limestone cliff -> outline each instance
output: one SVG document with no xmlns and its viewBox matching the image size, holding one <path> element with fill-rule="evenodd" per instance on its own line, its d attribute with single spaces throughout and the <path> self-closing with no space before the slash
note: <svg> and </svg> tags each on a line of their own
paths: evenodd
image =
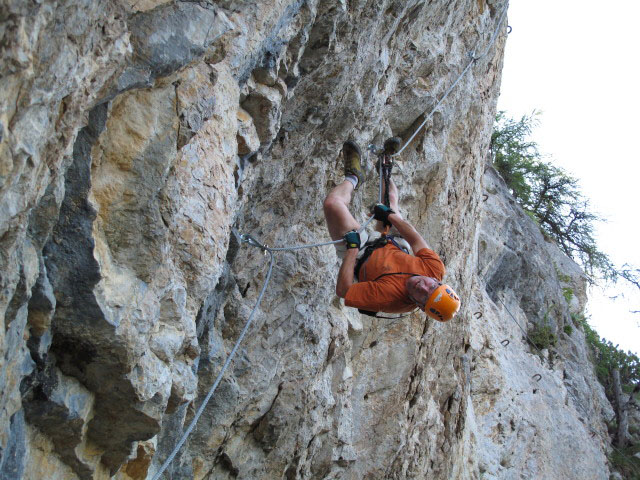
<svg viewBox="0 0 640 480">
<path fill-rule="evenodd" d="M 400 320 L 374 320 L 344 306 L 333 292 L 339 264 L 332 246 L 278 254 L 273 276 L 250 333 L 194 431 L 165 474 L 165 479 L 365 478 L 607 478 L 605 418 L 610 408 L 591 372 L 581 332 L 561 336 L 556 355 L 532 353 L 511 318 L 524 326 L 547 321 L 558 332 L 584 304 L 584 283 L 578 268 L 544 240 L 487 165 L 488 144 L 498 95 L 505 27 L 492 46 L 489 41 L 505 4 L 496 0 L 338 0 L 207 1 L 141 0 L 89 1 L 3 0 L 0 35 L 0 311 L 5 325 L 1 332 L 0 477 L 15 479 L 141 479 L 153 477 L 201 403 L 257 300 L 268 266 L 261 250 L 238 244 L 230 229 L 250 233 L 269 245 L 313 243 L 327 238 L 321 200 L 341 176 L 338 153 L 345 138 L 379 146 L 391 134 L 407 138 L 467 65 L 473 48 L 491 46 L 486 56 L 470 69 L 403 154 L 394 172 L 404 213 L 445 261 L 448 280 L 465 299 L 457 320 L 442 325 L 417 314 Z M 374 173 L 353 200 L 352 211 L 362 220 L 378 189 Z M 561 289 L 570 283 L 577 297 L 568 305 Z"/>
</svg>

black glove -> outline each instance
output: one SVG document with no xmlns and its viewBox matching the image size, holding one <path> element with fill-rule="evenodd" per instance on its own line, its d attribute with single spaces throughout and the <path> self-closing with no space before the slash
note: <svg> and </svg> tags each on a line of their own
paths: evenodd
<svg viewBox="0 0 640 480">
<path fill-rule="evenodd" d="M 354 249 L 352 248 L 359 249 L 360 247 L 360 237 L 359 233 L 355 230 L 352 230 L 343 236 L 347 249 Z"/>
<path fill-rule="evenodd" d="M 375 219 L 381 221 L 386 226 L 391 224 L 388 219 L 389 215 L 396 213 L 389 207 L 383 204 L 377 204 L 371 209 Z"/>
</svg>

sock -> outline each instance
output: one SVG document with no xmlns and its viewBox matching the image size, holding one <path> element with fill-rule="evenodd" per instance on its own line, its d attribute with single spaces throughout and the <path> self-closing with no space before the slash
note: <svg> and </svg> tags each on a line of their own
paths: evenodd
<svg viewBox="0 0 640 480">
<path fill-rule="evenodd" d="M 357 176 L 353 175 L 347 175 L 344 179 L 352 183 L 354 187 L 354 189 L 356 188 L 358 184 L 358 180 Z"/>
</svg>

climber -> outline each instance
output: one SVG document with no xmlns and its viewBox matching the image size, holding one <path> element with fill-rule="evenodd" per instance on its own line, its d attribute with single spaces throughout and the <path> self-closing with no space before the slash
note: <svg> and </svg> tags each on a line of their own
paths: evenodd
<svg viewBox="0 0 640 480">
<path fill-rule="evenodd" d="M 376 231 L 383 233 L 386 226 L 391 226 L 390 234 L 371 241 L 366 231 L 358 232 L 360 226 L 348 209 L 353 191 L 359 188 L 366 179 L 361 164 L 361 150 L 354 141 L 346 141 L 343 146 L 345 180 L 329 193 L 323 204 L 325 217 L 330 236 L 333 240 L 344 239 L 344 242 L 335 244 L 338 256 L 342 261 L 335 290 L 338 296 L 345 299 L 345 306 L 358 308 L 361 313 L 372 315 L 376 312 L 397 313 L 410 312 L 417 307 L 436 320 L 448 321 L 458 312 L 460 300 L 452 288 L 441 283 L 445 268 L 439 257 L 410 223 L 404 220 L 398 212 L 398 191 L 393 181 L 389 180 L 389 205 L 377 204 L 371 211 L 377 222 Z M 399 138 L 395 137 L 385 142 L 385 153 L 392 154 L 398 151 L 401 143 Z M 415 255 L 409 254 L 409 246 Z"/>
</svg>

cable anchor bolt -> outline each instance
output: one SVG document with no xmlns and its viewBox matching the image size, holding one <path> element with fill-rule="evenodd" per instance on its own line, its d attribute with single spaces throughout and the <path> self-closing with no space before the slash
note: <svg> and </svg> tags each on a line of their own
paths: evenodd
<svg viewBox="0 0 640 480">
<path fill-rule="evenodd" d="M 236 230 L 232 228 L 232 231 L 239 243 L 244 243 L 261 249 L 265 252 L 265 256 L 268 250 L 268 246 L 262 244 L 249 234 L 241 234 Z"/>
</svg>

